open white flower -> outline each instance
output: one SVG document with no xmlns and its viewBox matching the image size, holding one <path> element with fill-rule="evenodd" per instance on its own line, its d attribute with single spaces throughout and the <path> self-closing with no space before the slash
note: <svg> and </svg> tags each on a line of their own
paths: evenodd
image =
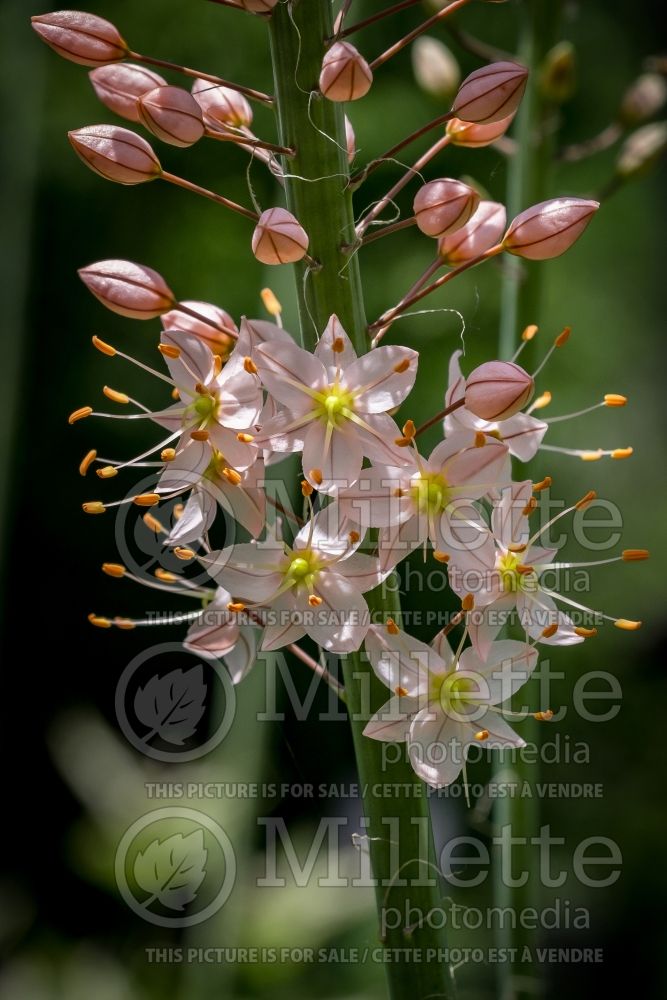
<svg viewBox="0 0 667 1000">
<path fill-rule="evenodd" d="M 270 394 L 284 409 L 265 423 L 256 442 L 277 452 L 303 451 L 303 473 L 310 485 L 323 493 L 332 493 L 358 480 L 364 455 L 373 461 L 400 466 L 407 462 L 405 451 L 395 444 L 401 432 L 389 413 L 404 400 L 412 388 L 416 376 L 418 353 L 410 348 L 394 346 L 380 347 L 359 358 L 336 316 L 332 316 L 313 355 L 282 337 L 259 345 L 252 354 L 262 382 Z"/>
<path fill-rule="evenodd" d="M 526 643 L 510 640 L 493 643 L 487 662 L 483 662 L 471 646 L 456 655 L 441 632 L 430 646 L 399 630 L 392 622 L 388 627 L 370 626 L 364 646 L 375 673 L 392 692 L 392 697 L 369 721 L 364 730 L 365 735 L 377 740 L 407 742 L 408 754 L 412 767 L 421 778 L 433 787 L 443 787 L 453 782 L 464 766 L 469 747 L 476 742 L 490 748 L 522 747 L 526 744 L 508 725 L 498 705 L 509 698 L 527 681 L 537 662 L 537 651 Z"/>
<path fill-rule="evenodd" d="M 276 649 L 296 641 L 306 634 L 328 651 L 342 653 L 358 649 L 369 627 L 369 610 L 362 594 L 378 585 L 384 577 L 377 558 L 356 551 L 362 537 L 339 511 L 336 504 L 331 504 L 301 528 L 291 545 L 271 537 L 262 542 L 235 545 L 201 558 L 209 573 L 217 582 L 231 592 L 238 609 L 259 609 L 266 624 L 262 645 L 263 650 Z"/>
</svg>

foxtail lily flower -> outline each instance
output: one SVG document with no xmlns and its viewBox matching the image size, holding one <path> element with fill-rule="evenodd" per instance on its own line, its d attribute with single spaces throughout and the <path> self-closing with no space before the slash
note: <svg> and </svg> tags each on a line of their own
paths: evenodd
<svg viewBox="0 0 667 1000">
<path fill-rule="evenodd" d="M 470 746 L 477 743 L 490 748 L 520 748 L 526 744 L 509 726 L 504 716 L 513 714 L 496 707 L 512 696 L 529 678 L 537 662 L 537 651 L 527 643 L 505 640 L 494 643 L 485 663 L 472 648 L 453 650 L 441 632 L 430 646 L 401 631 L 390 621 L 386 627 L 372 625 L 365 639 L 365 648 L 374 671 L 392 693 L 392 697 L 369 721 L 364 730 L 365 735 L 376 740 L 406 742 L 410 762 L 416 774 L 433 787 L 443 787 L 452 783 L 463 769 Z"/>
</svg>

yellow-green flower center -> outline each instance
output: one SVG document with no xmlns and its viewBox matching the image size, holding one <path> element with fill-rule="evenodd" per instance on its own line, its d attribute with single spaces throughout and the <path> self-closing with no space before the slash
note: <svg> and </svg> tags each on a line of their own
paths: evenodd
<svg viewBox="0 0 667 1000">
<path fill-rule="evenodd" d="M 464 714 L 472 708 L 479 705 L 478 690 L 478 685 L 473 677 L 462 675 L 456 671 L 452 671 L 444 675 L 431 675 L 430 682 L 429 701 L 438 702 L 446 713 L 451 712 L 459 714 Z"/>
<path fill-rule="evenodd" d="M 450 493 L 448 485 L 444 477 L 440 474 L 426 472 L 417 476 L 412 480 L 411 489 L 412 498 L 421 513 L 429 515 L 438 514 L 447 507 L 450 499 Z"/>
<path fill-rule="evenodd" d="M 186 413 L 195 417 L 203 422 L 207 422 L 215 416 L 218 406 L 218 400 L 212 396 L 207 394 L 200 394 L 191 402 L 187 408 Z"/>
<path fill-rule="evenodd" d="M 499 558 L 497 568 L 500 574 L 503 588 L 508 593 L 515 593 L 521 588 L 522 576 L 517 569 L 520 561 L 517 554 L 509 552 Z"/>
<path fill-rule="evenodd" d="M 288 550 L 286 554 L 287 558 L 284 567 L 285 582 L 291 586 L 304 586 L 311 591 L 322 564 L 317 554 L 311 549 L 297 550 Z"/>
<path fill-rule="evenodd" d="M 339 426 L 342 421 L 347 419 L 354 410 L 354 394 L 335 383 L 316 395 L 316 417 L 321 420 L 335 427 Z"/>
</svg>

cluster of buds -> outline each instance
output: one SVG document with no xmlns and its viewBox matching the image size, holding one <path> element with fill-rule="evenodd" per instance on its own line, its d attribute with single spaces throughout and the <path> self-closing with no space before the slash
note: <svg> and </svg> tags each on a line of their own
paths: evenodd
<svg viewBox="0 0 667 1000">
<path fill-rule="evenodd" d="M 408 306 L 466 269 L 503 252 L 534 261 L 558 257 L 578 239 L 599 207 L 597 201 L 565 196 L 528 207 L 507 224 L 505 208 L 456 178 L 440 177 L 419 187 L 408 222 L 437 242 L 436 261 L 400 302 L 370 326 L 367 350 L 357 350 L 336 314 L 318 324 L 316 349 L 306 351 L 283 326 L 281 304 L 267 288 L 261 295 L 272 321 L 244 318 L 237 324 L 227 310 L 207 302 L 179 299 L 156 270 L 126 260 L 104 260 L 80 269 L 82 281 L 105 307 L 129 319 L 160 320 L 159 351 L 166 373 L 94 336 L 93 345 L 105 357 L 136 365 L 168 388 L 162 405 L 151 410 L 120 389 L 103 388 L 105 398 L 128 412 L 103 413 L 82 405 L 70 415 L 70 424 L 102 417 L 143 421 L 162 429 L 157 442 L 131 459 L 106 459 L 90 448 L 79 466 L 83 477 L 94 471 L 101 485 L 129 470 L 142 470 L 141 490 L 132 486 L 121 499 L 92 499 L 82 505 L 88 515 L 133 505 L 181 568 L 142 574 L 116 562 L 103 564 L 106 575 L 164 589 L 204 605 L 176 620 L 190 623 L 184 645 L 203 656 L 224 659 L 235 684 L 243 680 L 260 650 L 288 648 L 308 663 L 299 642 L 305 635 L 329 653 L 346 654 L 364 648 L 372 667 L 391 692 L 391 699 L 367 724 L 368 738 L 405 740 L 416 772 L 432 786 L 447 785 L 457 777 L 469 746 L 520 747 L 501 704 L 532 674 L 541 644 L 568 646 L 592 637 L 603 619 L 628 632 L 641 623 L 593 611 L 560 591 L 560 572 L 579 564 L 559 562 L 547 535 L 553 523 L 587 508 L 596 500 L 593 490 L 552 518 L 534 524 L 551 477 L 537 483 L 513 476 L 511 460 L 528 461 L 540 447 L 590 458 L 629 456 L 631 449 L 580 451 L 542 444 L 550 424 L 601 406 L 623 407 L 626 397 L 612 392 L 586 410 L 545 421 L 532 416 L 552 399 L 547 391 L 534 400 L 535 380 L 553 351 L 566 345 L 570 330 L 561 333 L 532 375 L 516 361 L 538 330 L 529 326 L 513 359 L 486 361 L 464 378 L 456 351 L 443 392 L 446 407 L 419 428 L 411 418 L 396 422 L 418 379 L 419 352 L 403 345 L 377 346 L 385 330 Z M 133 53 L 112 24 L 94 15 L 66 11 L 33 18 L 34 30 L 62 56 L 92 68 L 91 83 L 104 106 L 170 145 L 187 147 L 206 137 L 237 144 L 258 157 L 286 184 L 291 151 L 253 136 L 251 99 L 272 103 L 267 95 L 180 68 L 195 79 L 191 91 L 172 85 L 143 64 L 157 62 Z M 79 157 L 101 176 L 128 185 L 163 179 L 236 211 L 253 221 L 252 254 L 265 265 L 307 262 L 306 279 L 323 265 L 309 257 L 310 234 L 287 208 L 252 211 L 165 170 L 145 138 L 119 125 L 97 125 L 69 133 Z M 527 69 L 507 60 L 482 67 L 458 84 L 458 72 L 437 40 L 423 38 L 413 52 L 416 75 L 425 89 L 453 98 L 449 112 L 437 120 L 445 134 L 381 203 L 386 204 L 443 146 L 485 147 L 505 136 L 526 88 Z M 420 550 L 444 571 L 461 609 L 426 647 L 391 620 L 372 624 L 365 594 L 381 585 L 411 553 Z M 405 39 L 369 63 L 346 38 L 342 18 L 324 52 L 315 98 L 348 103 L 368 94 L 376 70 L 407 43 Z M 271 495 L 264 469 L 292 455 L 300 456 L 299 514 Z M 460 760 L 425 765 L 422 750 L 436 731 L 458 741 Z M 216 548 L 211 528 L 220 512 L 232 517 L 250 539 Z M 237 0 L 236 7 L 270 18 L 277 0 Z M 131 628 L 151 621 L 90 615 L 94 626 Z M 420 447 L 420 434 L 437 424 L 440 438 L 427 454 Z M 521 640 L 499 639 L 503 618 L 523 628 Z M 627 548 L 604 563 L 643 560 L 647 551 Z M 350 162 L 357 152 L 353 128 L 346 118 L 345 145 Z M 355 253 L 378 207 L 358 226 Z M 464 633 L 454 649 L 447 636 L 460 625 Z M 429 286 L 428 279 L 443 265 L 450 269 Z"/>
</svg>

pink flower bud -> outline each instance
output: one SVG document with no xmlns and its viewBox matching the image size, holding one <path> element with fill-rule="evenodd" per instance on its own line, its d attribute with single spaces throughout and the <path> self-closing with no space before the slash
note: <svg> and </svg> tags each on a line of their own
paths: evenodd
<svg viewBox="0 0 667 1000">
<path fill-rule="evenodd" d="M 255 13 L 269 13 L 276 5 L 279 0 L 236 0 L 241 7 L 248 11 Z"/>
<path fill-rule="evenodd" d="M 427 183 L 418 191 L 413 204 L 413 208 L 418 228 L 425 234 L 432 237 L 440 237 L 457 230 L 467 223 L 477 208 L 480 200 L 479 194 L 467 185 L 459 181 L 450 179 L 439 179 Z"/>
<path fill-rule="evenodd" d="M 452 109 L 456 116 L 464 121 L 478 123 L 489 123 L 498 121 L 515 113 L 525 90 L 529 71 L 525 67 L 515 63 L 503 61 L 492 63 L 470 74 L 463 82 L 456 96 Z"/>
<path fill-rule="evenodd" d="M 225 128 L 230 126 L 237 128 L 246 128 L 251 125 L 253 118 L 253 111 L 247 99 L 239 92 L 223 86 L 216 86 L 205 80 L 197 79 L 192 86 L 192 94 L 202 111 L 205 124 L 211 128 Z"/>
<path fill-rule="evenodd" d="M 166 86 L 166 81 L 158 74 L 142 66 L 126 63 L 101 66 L 92 70 L 89 76 L 97 97 L 105 106 L 120 116 L 134 122 L 140 122 L 137 99 L 157 87 Z"/>
<path fill-rule="evenodd" d="M 490 201 L 482 201 L 469 222 L 455 232 L 440 239 L 438 245 L 438 252 L 444 263 L 455 266 L 475 258 L 500 242 L 506 227 L 506 211 L 504 205 Z"/>
<path fill-rule="evenodd" d="M 599 202 L 585 199 L 564 197 L 538 203 L 519 214 L 512 222 L 503 240 L 503 248 L 513 254 L 527 259 L 542 260 L 557 257 L 569 249 L 582 233 L 599 207 Z"/>
<path fill-rule="evenodd" d="M 226 357 L 235 341 L 231 335 L 224 332 L 222 327 L 233 332 L 238 332 L 236 325 L 230 315 L 223 309 L 210 303 L 195 301 L 183 301 L 182 305 L 191 309 L 203 318 L 196 318 L 177 307 L 162 315 L 161 320 L 164 331 L 181 331 L 198 337 L 208 345 L 213 352 Z"/>
<path fill-rule="evenodd" d="M 113 24 L 106 20 L 90 13 L 65 10 L 31 17 L 32 27 L 45 42 L 60 55 L 69 60 L 78 64 L 88 66 L 100 66 L 127 58 L 129 51 L 128 46 Z"/>
<path fill-rule="evenodd" d="M 142 123 L 156 137 L 169 144 L 180 147 L 188 147 L 200 140 L 205 132 L 201 108 L 192 95 L 186 90 L 173 86 L 157 87 L 141 97 L 138 102 L 138 108 Z"/>
<path fill-rule="evenodd" d="M 91 264 L 79 270 L 79 275 L 88 288 L 105 307 L 123 316 L 136 319 L 152 319 L 169 311 L 176 305 L 175 297 L 161 276 L 151 268 L 124 260 L 106 260 Z"/>
<path fill-rule="evenodd" d="M 467 378 L 465 392 L 465 408 L 483 420 L 491 421 L 504 420 L 518 412 L 528 403 L 534 393 L 534 379 L 515 362 L 491 361 L 479 365 Z"/>
<path fill-rule="evenodd" d="M 514 118 L 514 112 L 505 118 L 490 123 L 484 124 L 463 121 L 457 118 L 451 119 L 448 124 L 446 130 L 452 144 L 469 148 L 477 148 L 486 146 L 491 144 L 504 135 Z"/>
<path fill-rule="evenodd" d="M 348 163 L 350 164 L 354 161 L 356 154 L 356 138 L 354 130 L 349 118 L 345 115 L 345 129 L 346 143 Z"/>
<path fill-rule="evenodd" d="M 94 171 L 105 178 L 126 185 L 131 185 L 153 180 L 160 176 L 162 168 L 152 148 L 143 138 L 131 131 L 121 127 L 106 125 L 96 125 L 68 132 L 69 141 L 80 158 Z"/>
<path fill-rule="evenodd" d="M 309 242 L 307 234 L 293 215 L 283 208 L 277 207 L 262 212 L 252 236 L 252 250 L 256 258 L 263 263 L 271 265 L 296 262 L 305 256 Z"/>
<path fill-rule="evenodd" d="M 334 44 L 325 54 L 319 80 L 320 89 L 323 95 L 332 101 L 343 102 L 356 100 L 366 95 L 371 87 L 373 75 L 369 65 L 352 44 L 343 40 Z"/>
</svg>

